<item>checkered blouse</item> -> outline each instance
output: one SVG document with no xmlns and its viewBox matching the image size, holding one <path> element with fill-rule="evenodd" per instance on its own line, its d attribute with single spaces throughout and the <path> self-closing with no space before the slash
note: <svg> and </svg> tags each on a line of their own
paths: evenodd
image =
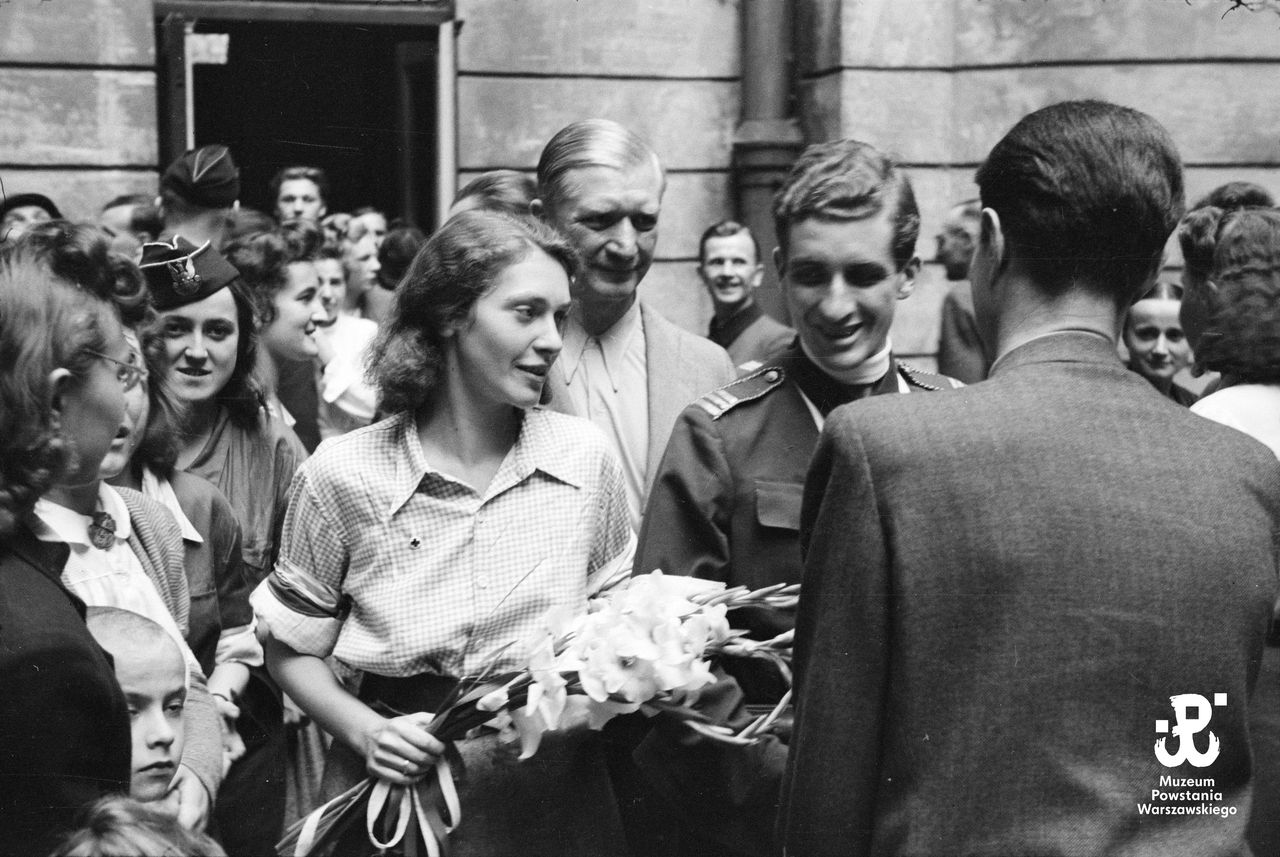
<svg viewBox="0 0 1280 857">
<path fill-rule="evenodd" d="M 517 643 L 502 654 L 499 669 L 517 668 L 523 654 L 521 645 L 550 606 L 567 605 L 585 612 L 588 598 L 626 579 L 635 548 L 621 470 L 603 435 L 586 420 L 535 409 L 527 413 L 518 438 L 483 495 L 432 468 L 424 456 L 412 414 L 402 414 L 324 443 L 300 469 L 292 487 L 278 564 L 252 597 L 254 608 L 276 638 L 300 652 L 322 657 L 332 654 L 346 667 L 396 677 L 426 672 L 458 676 L 476 674 L 504 644 Z"/>
</svg>

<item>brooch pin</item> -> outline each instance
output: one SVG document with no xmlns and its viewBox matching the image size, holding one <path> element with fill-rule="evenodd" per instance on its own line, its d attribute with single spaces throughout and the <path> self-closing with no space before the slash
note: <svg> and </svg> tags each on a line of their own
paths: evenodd
<svg viewBox="0 0 1280 857">
<path fill-rule="evenodd" d="M 93 512 L 88 530 L 91 544 L 100 550 L 106 550 L 113 544 L 115 537 L 116 523 L 111 515 L 104 511 Z"/>
</svg>

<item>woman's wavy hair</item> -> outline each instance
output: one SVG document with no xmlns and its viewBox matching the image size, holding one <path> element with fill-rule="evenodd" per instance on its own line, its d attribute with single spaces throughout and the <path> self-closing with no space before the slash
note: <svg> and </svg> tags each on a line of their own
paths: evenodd
<svg viewBox="0 0 1280 857">
<path fill-rule="evenodd" d="M 489 291 L 503 270 L 528 258 L 535 251 L 543 252 L 557 262 L 571 279 L 577 274 L 578 262 L 574 249 L 560 233 L 534 218 L 495 211 L 471 210 L 452 217 L 427 240 L 410 265 L 395 294 L 392 312 L 374 343 L 367 361 L 368 375 L 381 391 L 380 410 L 385 414 L 416 410 L 428 404 L 441 379 L 445 358 L 445 332 L 450 324 L 468 318 L 480 297 Z"/>
<path fill-rule="evenodd" d="M 274 298 L 287 284 L 287 269 L 290 264 L 302 261 L 312 261 L 317 258 L 324 244 L 324 234 L 316 224 L 309 220 L 286 220 L 275 229 L 243 236 L 229 243 L 223 252 L 230 263 L 240 272 L 241 278 L 251 296 L 259 328 L 264 328 L 273 322 L 276 314 Z"/>
<path fill-rule="evenodd" d="M 1248 208 L 1226 211 L 1212 206 L 1194 211 L 1185 218 L 1178 233 L 1193 290 L 1204 303 L 1206 323 L 1195 353 L 1199 364 L 1245 383 L 1280 383 L 1280 210 L 1263 208 Z"/>
<path fill-rule="evenodd" d="M 51 857 L 166 857 L 225 857 L 225 853 L 217 843 L 203 834 L 187 830 L 171 815 L 166 814 L 149 805 L 121 795 L 101 799 L 84 808 L 77 819 L 81 827 L 65 837 Z"/>
<path fill-rule="evenodd" d="M 51 408 L 53 393 L 48 379 L 55 369 L 66 369 L 76 378 L 84 378 L 97 358 L 90 351 L 102 352 L 107 346 L 104 322 L 113 312 L 112 297 L 117 285 L 114 264 L 105 250 L 100 254 L 82 229 L 61 221 L 42 225 L 0 249 L 0 535 L 11 533 L 18 522 L 29 515 L 35 503 L 75 461 L 74 445 L 60 434 L 58 422 Z"/>
</svg>

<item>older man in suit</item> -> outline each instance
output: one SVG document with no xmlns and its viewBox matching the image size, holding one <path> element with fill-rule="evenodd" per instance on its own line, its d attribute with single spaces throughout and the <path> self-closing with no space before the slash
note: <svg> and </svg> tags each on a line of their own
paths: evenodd
<svg viewBox="0 0 1280 857">
<path fill-rule="evenodd" d="M 575 305 L 566 324 L 563 350 L 546 382 L 554 409 L 591 419 L 610 437 L 623 466 L 633 527 L 638 529 L 645 498 L 678 415 L 687 404 L 734 378 L 733 366 L 725 350 L 674 325 L 646 303 L 637 300 L 637 291 L 652 262 L 666 177 L 655 151 L 629 129 L 605 119 L 574 122 L 557 133 L 545 146 L 538 165 L 538 194 L 530 209 L 561 230 L 575 244 L 584 265 L 574 284 Z"/>
<path fill-rule="evenodd" d="M 1261 444 L 1200 419 L 1165 399 L 1117 360 L 1115 341 L 1126 305 L 1159 271 L 1162 249 L 1183 208 L 1182 167 L 1167 132 L 1145 114 L 1097 101 L 1049 106 L 1023 119 L 993 150 L 977 175 L 984 209 L 971 277 L 982 337 L 996 359 L 988 382 L 944 396 L 884 397 L 837 410 L 827 422 L 807 482 L 801 518 L 806 570 L 797 631 L 797 710 L 779 828 L 788 855 L 1242 855 L 1251 794 L 1250 742 L 1245 715 L 1277 588 L 1280 466 Z"/>
</svg>

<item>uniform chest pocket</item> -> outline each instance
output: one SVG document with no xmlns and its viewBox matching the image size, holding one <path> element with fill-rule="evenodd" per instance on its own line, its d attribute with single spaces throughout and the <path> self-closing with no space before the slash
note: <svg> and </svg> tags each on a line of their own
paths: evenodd
<svg viewBox="0 0 1280 857">
<path fill-rule="evenodd" d="M 801 505 L 803 493 L 803 484 L 797 483 L 756 480 L 755 485 L 756 514 L 758 523 L 764 527 L 799 531 Z"/>
</svg>

